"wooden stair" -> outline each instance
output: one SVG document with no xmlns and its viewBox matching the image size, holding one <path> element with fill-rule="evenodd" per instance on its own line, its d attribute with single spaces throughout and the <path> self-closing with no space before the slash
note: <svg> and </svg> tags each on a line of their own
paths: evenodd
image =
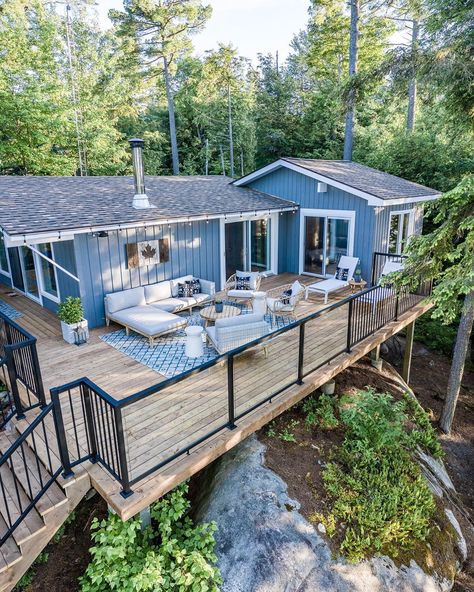
<svg viewBox="0 0 474 592">
<path fill-rule="evenodd" d="M 0 592 L 10 592 L 65 521 L 90 488 L 90 481 L 87 471 L 79 465 L 74 471 L 74 477 L 66 480 L 59 476 L 39 499 L 31 510 L 0 548 Z M 51 479 L 51 474 L 47 467 L 51 465 L 48 456 L 55 453 L 51 450 L 48 452 L 37 437 L 35 444 L 37 455 L 33 449 L 30 437 L 12 455 L 9 460 L 0 467 L 0 475 L 4 493 L 0 497 L 0 536 L 8 530 L 8 524 L 12 524 L 20 516 L 21 512 Z M 0 431 L 0 456 L 6 452 L 28 426 L 28 420 L 17 421 L 13 420 L 13 429 Z M 33 420 L 36 413 L 31 413 Z"/>
</svg>

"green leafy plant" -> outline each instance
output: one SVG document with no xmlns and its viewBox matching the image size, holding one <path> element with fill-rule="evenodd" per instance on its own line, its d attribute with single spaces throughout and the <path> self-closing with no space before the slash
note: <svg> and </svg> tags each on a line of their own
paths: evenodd
<svg viewBox="0 0 474 592">
<path fill-rule="evenodd" d="M 333 462 L 327 464 L 323 471 L 324 485 L 332 500 L 332 513 L 337 520 L 345 525 L 344 535 L 340 548 L 351 560 L 357 561 L 379 552 L 396 556 L 400 550 L 408 550 L 418 541 L 426 540 L 430 531 L 430 522 L 435 510 L 435 502 L 419 466 L 412 458 L 418 442 L 415 430 L 410 430 L 405 400 L 395 402 L 390 395 L 368 389 L 342 399 L 339 406 L 340 421 L 345 428 L 344 442 L 334 454 Z"/>
<path fill-rule="evenodd" d="M 338 427 L 339 421 L 335 415 L 335 411 L 337 404 L 337 397 L 322 394 L 319 398 L 309 397 L 303 402 L 303 410 L 306 415 L 305 422 L 308 427 L 311 427 L 317 425 L 325 429 L 332 429 Z"/>
<path fill-rule="evenodd" d="M 219 572 L 215 565 L 217 559 L 214 553 L 214 540 L 215 524 L 194 525 L 188 514 L 190 503 L 185 496 L 189 488 L 184 483 L 151 507 L 152 525 L 143 529 L 138 517 L 125 522 L 112 513 L 107 519 L 101 521 L 95 520 L 91 526 L 94 545 L 90 550 L 92 560 L 81 580 L 81 592 L 137 592 L 174 591 L 218 592 L 218 587 L 221 581 Z"/>
<path fill-rule="evenodd" d="M 285 442 L 296 442 L 296 438 L 292 431 L 291 430 L 295 428 L 300 422 L 297 420 L 293 419 L 289 421 L 288 425 L 283 428 L 280 432 L 278 438 L 279 436 L 279 439 Z"/>
<path fill-rule="evenodd" d="M 430 349 L 441 353 L 447 356 L 452 356 L 457 333 L 458 320 L 450 324 L 444 324 L 441 319 L 433 317 L 432 311 L 429 311 L 418 318 L 415 327 L 415 340 L 424 344 Z"/>
<path fill-rule="evenodd" d="M 436 432 L 431 423 L 427 414 L 415 398 L 408 393 L 404 393 L 404 399 L 409 417 L 413 422 L 414 426 L 411 432 L 411 436 L 412 440 L 438 459 L 443 458 L 444 452 L 438 439 Z"/>
<path fill-rule="evenodd" d="M 80 297 L 69 297 L 59 304 L 57 315 L 60 320 L 67 324 L 74 324 L 78 323 L 82 321 L 84 317 L 84 311 Z"/>
</svg>

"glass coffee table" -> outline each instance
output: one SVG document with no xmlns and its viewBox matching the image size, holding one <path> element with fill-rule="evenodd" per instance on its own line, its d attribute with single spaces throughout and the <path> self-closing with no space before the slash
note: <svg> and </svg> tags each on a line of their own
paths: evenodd
<svg viewBox="0 0 474 592">
<path fill-rule="evenodd" d="M 214 322 L 219 319 L 233 317 L 237 316 L 241 314 L 241 308 L 237 306 L 226 304 L 224 304 L 222 312 L 216 312 L 214 304 L 205 307 L 200 310 L 200 315 L 205 321 L 205 326 L 208 326 L 209 322 Z"/>
</svg>

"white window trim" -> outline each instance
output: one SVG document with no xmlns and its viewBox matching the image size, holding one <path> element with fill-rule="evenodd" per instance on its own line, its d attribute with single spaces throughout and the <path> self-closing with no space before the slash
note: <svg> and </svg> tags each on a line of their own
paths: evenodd
<svg viewBox="0 0 474 592">
<path fill-rule="evenodd" d="M 315 274 L 304 271 L 305 221 L 305 217 L 315 217 L 336 218 L 350 221 L 349 222 L 348 251 L 347 256 L 353 256 L 355 237 L 355 230 L 356 212 L 353 210 L 335 210 L 313 209 L 300 209 L 300 221 L 299 254 L 299 274 L 315 277 L 330 277 L 319 274 Z"/>
<path fill-rule="evenodd" d="M 24 290 L 18 290 L 27 296 L 27 297 L 43 306 L 42 294 L 40 285 L 39 280 L 37 266 L 36 254 L 32 251 L 34 265 L 36 278 L 38 287 L 38 297 L 35 296 L 29 292 L 28 292 L 27 288 L 26 273 L 24 265 L 23 256 L 21 250 L 22 247 L 27 249 L 30 247 L 27 245 L 22 245 L 19 249 L 19 258 L 23 284 L 24 286 Z"/>
<path fill-rule="evenodd" d="M 12 280 L 12 275 L 10 259 L 9 251 L 6 242 L 4 232 L 0 231 L 3 235 L 3 242 L 5 250 L 7 262 L 8 271 L 6 271 L 1 268 L 0 269 L 0 273 L 11 280 Z"/>
<path fill-rule="evenodd" d="M 279 213 L 272 213 L 269 215 L 260 215 L 254 216 L 250 215 L 234 218 L 236 217 L 220 218 L 219 237 L 220 263 L 221 288 L 222 290 L 227 280 L 226 273 L 225 248 L 225 225 L 229 223 L 240 222 L 244 222 L 262 219 L 270 219 L 270 269 L 265 272 L 267 274 L 278 274 L 278 241 Z M 245 234 L 246 248 L 246 259 L 248 254 L 248 246 L 250 230 L 249 227 Z"/>
<path fill-rule="evenodd" d="M 51 294 L 45 290 L 44 283 L 43 269 L 41 263 L 41 257 L 38 252 L 32 251 L 35 259 L 35 264 L 40 292 L 43 298 L 46 298 L 58 304 L 60 303 L 60 292 L 56 265 L 52 263 L 45 256 L 44 258 L 53 268 L 54 274 L 57 290 L 57 297 Z M 52 255 L 52 259 L 54 263 L 55 260 L 54 243 L 50 243 L 51 247 Z M 34 248 L 37 249 L 39 244 L 34 246 Z"/>
<path fill-rule="evenodd" d="M 407 239 L 408 239 L 415 234 L 415 208 L 410 208 L 412 209 L 396 210 L 390 212 L 388 228 L 387 235 L 387 253 L 390 249 L 390 234 L 392 218 L 394 216 L 398 216 L 402 214 L 409 214 L 408 229 L 408 234 Z M 397 251 L 401 251 L 394 254 L 402 254 L 401 244 L 397 244 L 397 250 Z M 400 241 L 397 238 L 397 243 Z"/>
</svg>

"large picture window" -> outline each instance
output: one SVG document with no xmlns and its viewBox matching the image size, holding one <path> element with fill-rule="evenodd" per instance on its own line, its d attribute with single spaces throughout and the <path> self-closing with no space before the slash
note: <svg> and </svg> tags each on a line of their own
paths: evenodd
<svg viewBox="0 0 474 592">
<path fill-rule="evenodd" d="M 389 253 L 402 254 L 405 248 L 409 237 L 413 234 L 412 211 L 405 211 L 401 212 L 392 212 L 390 215 L 389 242 L 388 240 L 389 248 Z"/>
<path fill-rule="evenodd" d="M 0 270 L 4 273 L 9 275 L 8 257 L 5 243 L 3 233 L 4 232 L 0 231 Z"/>
</svg>

